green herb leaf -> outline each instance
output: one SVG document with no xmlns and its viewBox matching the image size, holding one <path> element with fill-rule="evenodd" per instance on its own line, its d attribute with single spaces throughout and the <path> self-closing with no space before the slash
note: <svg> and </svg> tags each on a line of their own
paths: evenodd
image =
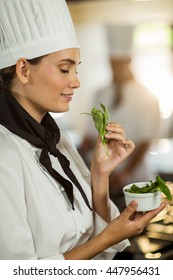
<svg viewBox="0 0 173 280">
<path fill-rule="evenodd" d="M 172 196 L 170 191 L 164 180 L 159 176 L 157 176 L 156 179 L 156 181 L 150 181 L 151 185 L 147 184 L 144 187 L 140 188 L 137 185 L 133 184 L 130 189 L 129 189 L 124 190 L 130 193 L 152 193 L 158 191 L 159 191 L 165 194 L 166 198 L 171 201 L 172 200 Z"/>
<path fill-rule="evenodd" d="M 80 113 L 83 114 L 87 114 L 91 116 L 92 116 L 94 124 L 102 140 L 102 143 L 105 145 L 107 141 L 106 137 L 105 139 L 106 127 L 107 123 L 108 125 L 109 113 L 106 107 L 101 103 L 100 104 L 102 110 L 95 108 L 94 107 L 91 111 L 91 113 Z"/>
<path fill-rule="evenodd" d="M 163 179 L 159 176 L 157 176 L 156 179 L 156 181 L 161 192 L 164 193 L 167 198 L 167 199 L 171 201 L 172 200 L 172 196 L 170 190 Z"/>
<path fill-rule="evenodd" d="M 102 112 L 100 112 L 102 111 L 95 108 L 93 108 L 91 112 L 95 126 L 98 132 L 102 139 L 103 142 L 104 135 L 103 133 L 104 127 L 104 117 Z"/>
</svg>

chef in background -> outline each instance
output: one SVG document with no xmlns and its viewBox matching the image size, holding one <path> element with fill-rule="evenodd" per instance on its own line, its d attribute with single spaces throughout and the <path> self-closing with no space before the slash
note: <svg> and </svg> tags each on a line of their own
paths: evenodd
<svg viewBox="0 0 173 280">
<path fill-rule="evenodd" d="M 120 209 L 124 209 L 124 200 L 122 192 L 122 187 L 132 182 L 154 180 L 156 175 L 152 171 L 148 164 L 146 156 L 153 140 L 158 139 L 160 131 L 161 118 L 160 114 L 159 101 L 148 89 L 137 80 L 132 70 L 131 65 L 133 58 L 133 44 L 134 26 L 110 25 L 106 27 L 108 43 L 110 64 L 112 72 L 112 80 L 110 84 L 101 89 L 94 95 L 93 102 L 93 107 L 100 108 L 100 102 L 104 104 L 108 109 L 110 113 L 110 121 L 114 120 L 118 123 L 121 123 L 126 132 L 126 138 L 134 141 L 136 147 L 135 150 L 128 159 L 115 170 L 110 177 L 110 195 L 113 201 L 118 205 Z M 92 154 L 92 148 L 97 134 L 91 119 L 88 118 L 88 129 L 81 145 L 79 151 L 85 159 L 88 165 L 90 164 L 90 157 Z"/>
</svg>

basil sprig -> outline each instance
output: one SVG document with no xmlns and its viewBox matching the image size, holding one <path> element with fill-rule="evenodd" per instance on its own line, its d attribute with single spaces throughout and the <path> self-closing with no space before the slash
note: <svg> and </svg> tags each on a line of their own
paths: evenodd
<svg viewBox="0 0 173 280">
<path fill-rule="evenodd" d="M 105 145 L 107 141 L 106 137 L 105 139 L 106 127 L 107 123 L 108 125 L 109 113 L 106 107 L 101 103 L 100 104 L 102 110 L 98 109 L 94 107 L 91 111 L 91 113 L 80 113 L 83 114 L 87 114 L 91 116 L 92 116 L 94 124 L 102 140 L 102 143 Z"/>
<path fill-rule="evenodd" d="M 124 190 L 130 193 L 136 193 L 140 194 L 145 193 L 152 193 L 158 191 L 159 191 L 165 194 L 166 198 L 171 201 L 172 200 L 172 196 L 170 190 L 163 179 L 159 176 L 157 176 L 155 181 L 150 180 L 151 185 L 147 184 L 145 186 L 141 188 L 140 189 L 137 185 L 133 184 L 130 189 L 128 189 Z"/>
</svg>

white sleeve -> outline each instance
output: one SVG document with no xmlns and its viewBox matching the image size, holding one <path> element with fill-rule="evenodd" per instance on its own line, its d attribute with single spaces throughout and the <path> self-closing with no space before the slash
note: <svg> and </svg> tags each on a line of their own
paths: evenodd
<svg viewBox="0 0 173 280">
<path fill-rule="evenodd" d="M 108 260 L 113 259 L 113 258 L 118 252 L 122 252 L 126 247 L 130 246 L 130 242 L 128 240 L 124 240 L 113 246 L 109 248 L 103 252 L 97 255 L 94 259 L 97 260 Z M 107 223 L 96 213 L 94 213 L 94 229 L 93 236 L 95 236 L 99 234 L 107 225 Z M 111 217 L 111 221 L 119 215 L 119 211 L 118 209 L 112 201 L 110 200 Z"/>
</svg>

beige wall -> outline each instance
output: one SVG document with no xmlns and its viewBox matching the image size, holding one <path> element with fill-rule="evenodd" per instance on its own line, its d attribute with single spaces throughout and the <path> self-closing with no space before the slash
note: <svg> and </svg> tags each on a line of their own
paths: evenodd
<svg viewBox="0 0 173 280">
<path fill-rule="evenodd" d="M 109 21 L 119 23 L 125 22 L 132 23 L 137 23 L 152 20 L 161 20 L 172 21 L 173 5 L 173 0 L 94 0 L 90 0 L 88 1 L 82 0 L 78 3 L 69 3 L 69 7 L 75 23 L 91 22 L 105 22 Z"/>
</svg>

